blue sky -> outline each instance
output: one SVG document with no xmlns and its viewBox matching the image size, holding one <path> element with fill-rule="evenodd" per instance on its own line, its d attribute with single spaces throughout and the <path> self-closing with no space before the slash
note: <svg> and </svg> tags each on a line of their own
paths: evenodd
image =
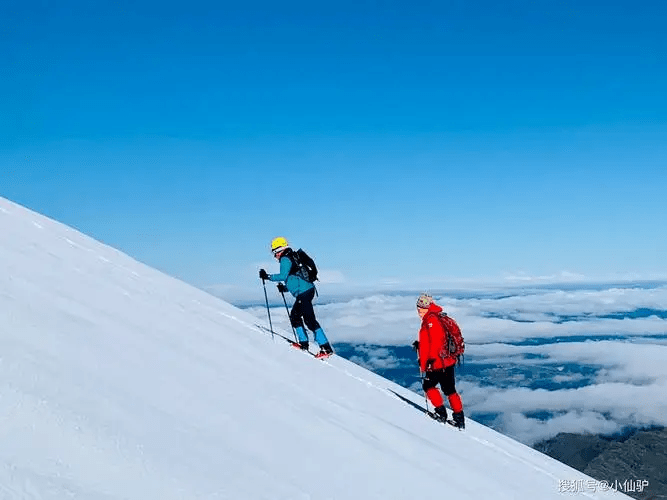
<svg viewBox="0 0 667 500">
<path fill-rule="evenodd" d="M 327 279 L 346 285 L 387 283 L 417 287 L 429 277 L 440 283 L 511 276 L 558 276 L 564 271 L 590 277 L 640 276 L 646 278 L 667 276 L 667 205 L 664 194 L 667 189 L 667 39 L 664 35 L 667 7 L 659 3 L 571 1 L 557 2 L 340 2 L 324 5 L 303 2 L 230 4 L 226 2 L 61 2 L 52 5 L 6 1 L 0 9 L 0 141 L 1 195 L 72 226 L 166 272 L 231 298 L 244 286 L 255 286 L 258 266 L 273 266 L 267 247 L 272 236 L 283 235 L 315 256 Z"/>
</svg>

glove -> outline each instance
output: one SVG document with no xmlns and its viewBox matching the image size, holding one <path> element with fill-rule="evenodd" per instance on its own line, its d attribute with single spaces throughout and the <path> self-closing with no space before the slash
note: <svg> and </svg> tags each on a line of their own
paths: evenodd
<svg viewBox="0 0 667 500">
<path fill-rule="evenodd" d="M 259 278 L 263 280 L 269 280 L 269 276 L 265 270 L 264 269 L 260 269 L 259 272 Z"/>
<path fill-rule="evenodd" d="M 433 366 L 435 362 L 435 359 L 431 358 L 427 360 L 426 365 L 426 371 L 431 371 L 433 370 Z"/>
<path fill-rule="evenodd" d="M 416 351 L 414 352 L 419 352 L 419 341 L 417 340 L 412 343 L 412 348 Z"/>
<path fill-rule="evenodd" d="M 288 290 L 286 286 L 282 283 L 278 283 L 277 288 L 278 290 L 281 294 L 287 292 Z"/>
</svg>

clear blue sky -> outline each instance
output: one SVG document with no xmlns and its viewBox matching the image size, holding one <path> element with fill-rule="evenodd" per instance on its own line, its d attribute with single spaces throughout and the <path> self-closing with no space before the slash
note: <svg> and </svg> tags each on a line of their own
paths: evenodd
<svg viewBox="0 0 667 500">
<path fill-rule="evenodd" d="M 667 35 L 667 6 L 661 2 L 535 1 L 299 2 L 40 2 L 11 0 L 0 7 L 0 195 L 79 229 L 151 265 L 200 286 L 255 285 L 257 266 L 271 263 L 267 244 L 278 234 L 313 253 L 323 268 L 344 277 L 346 283 L 373 283 L 395 278 L 404 285 L 425 277 L 484 278 L 516 273 L 551 275 L 565 270 L 590 276 L 637 273 L 647 277 L 667 274 Z"/>
</svg>

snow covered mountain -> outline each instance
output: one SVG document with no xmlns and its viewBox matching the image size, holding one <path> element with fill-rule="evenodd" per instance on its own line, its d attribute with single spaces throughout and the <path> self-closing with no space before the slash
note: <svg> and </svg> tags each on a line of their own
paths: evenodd
<svg viewBox="0 0 667 500">
<path fill-rule="evenodd" d="M 293 349 L 261 328 L 265 322 L 214 297 L 148 267 L 68 227 L 0 198 L 0 499 L 168 500 L 201 499 L 304 500 L 450 498 L 458 500 L 477 499 L 626 498 L 567 466 L 470 420 L 464 433 L 433 421 L 423 415 L 424 398 L 337 356 L 322 362 Z"/>
</svg>

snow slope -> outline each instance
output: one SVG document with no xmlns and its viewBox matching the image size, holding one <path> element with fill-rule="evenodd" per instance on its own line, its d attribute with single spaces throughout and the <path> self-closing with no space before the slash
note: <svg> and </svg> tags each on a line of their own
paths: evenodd
<svg viewBox="0 0 667 500">
<path fill-rule="evenodd" d="M 434 497 L 463 499 L 549 499 L 558 497 L 625 498 L 622 494 L 594 492 L 590 478 L 529 448 L 469 420 L 465 433 L 430 420 L 419 409 L 423 398 L 337 356 L 323 362 L 297 351 L 259 327 L 264 321 L 192 287 L 152 269 L 76 231 L 0 198 L 0 499 L 170 500 L 197 499 L 406 499 Z M 585 484 L 578 493 L 561 491 L 564 481 Z"/>
</svg>

